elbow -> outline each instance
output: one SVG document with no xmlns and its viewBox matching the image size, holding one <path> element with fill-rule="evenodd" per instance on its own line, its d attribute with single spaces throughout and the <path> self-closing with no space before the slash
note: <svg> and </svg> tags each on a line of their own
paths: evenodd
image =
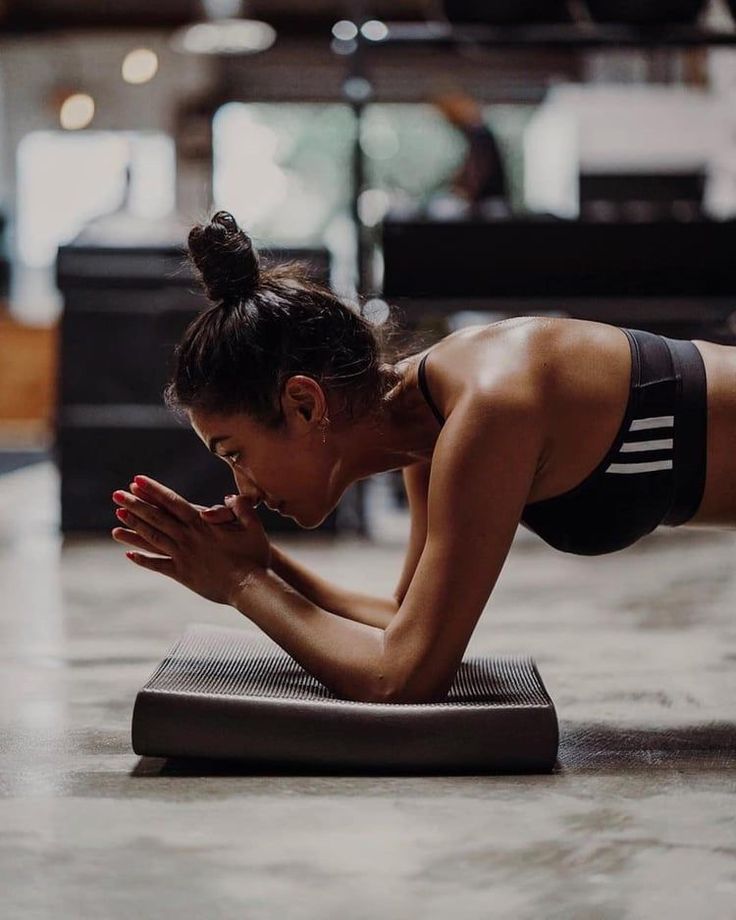
<svg viewBox="0 0 736 920">
<path fill-rule="evenodd" d="M 405 689 L 405 680 L 394 667 L 390 667 L 385 648 L 385 630 L 384 632 L 384 653 L 377 672 L 371 684 L 369 692 L 365 696 L 365 701 L 375 703 L 393 703 L 402 702 Z"/>
<path fill-rule="evenodd" d="M 446 700 L 449 688 L 447 685 L 439 687 L 435 681 L 431 682 L 416 675 L 413 680 L 408 675 L 396 674 L 389 679 L 385 676 L 379 679 L 371 702 L 399 704 L 413 704 L 442 702 Z"/>
<path fill-rule="evenodd" d="M 401 694 L 401 685 L 396 683 L 394 680 L 389 680 L 388 675 L 382 671 L 376 677 L 368 693 L 364 695 L 364 701 L 374 703 L 391 703 L 400 701 L 398 698 Z"/>
<path fill-rule="evenodd" d="M 377 674 L 373 683 L 371 697 L 371 702 L 382 703 L 403 703 L 409 676 L 409 664 L 404 654 L 398 654 L 392 629 L 387 628 L 383 633 L 382 640 L 382 651 Z"/>
<path fill-rule="evenodd" d="M 391 630 L 383 630 L 383 650 L 377 675 L 372 685 L 370 702 L 399 704 L 409 704 L 441 702 L 445 700 L 454 678 L 438 680 L 438 674 L 432 674 L 426 656 L 422 662 L 416 654 L 396 644 L 396 638 Z"/>
</svg>

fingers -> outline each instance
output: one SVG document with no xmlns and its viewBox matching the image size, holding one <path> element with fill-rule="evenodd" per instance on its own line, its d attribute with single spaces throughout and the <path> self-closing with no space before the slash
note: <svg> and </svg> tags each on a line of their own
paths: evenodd
<svg viewBox="0 0 736 920">
<path fill-rule="evenodd" d="M 181 521 L 166 509 L 144 500 L 140 497 L 124 490 L 116 490 L 111 497 L 116 504 L 121 505 L 142 520 L 174 539 L 181 534 Z M 199 515 L 192 509 L 196 521 Z"/>
<path fill-rule="evenodd" d="M 194 508 L 201 513 L 206 511 L 210 511 L 223 508 L 225 506 L 221 504 L 211 506 L 207 506 L 195 503 L 191 503 L 193 508 Z"/>
<path fill-rule="evenodd" d="M 238 495 L 233 497 L 226 497 L 226 506 L 240 520 L 246 522 L 250 519 L 258 517 L 255 507 L 245 496 Z"/>
<path fill-rule="evenodd" d="M 203 519 L 210 523 L 218 523 L 231 522 L 237 518 L 225 505 L 219 504 L 212 506 L 206 506 L 181 499 L 185 504 L 199 512 Z M 136 496 L 154 505 L 158 504 L 173 511 L 170 506 L 165 505 L 165 495 L 157 492 L 151 487 L 147 487 L 135 480 L 142 480 L 143 477 L 138 476 L 130 484 L 130 491 Z M 180 520 L 192 521 L 191 517 L 187 515 L 186 519 L 179 517 Z M 146 477 L 146 483 L 150 480 Z M 154 479 L 149 481 L 155 483 Z"/>
<path fill-rule="evenodd" d="M 192 504 L 174 491 L 149 477 L 138 475 L 133 478 L 133 484 L 137 487 L 135 492 L 145 499 L 163 508 L 182 522 L 189 523 L 197 519 L 198 513 Z"/>
<path fill-rule="evenodd" d="M 193 505 L 200 513 L 201 519 L 211 524 L 232 523 L 237 521 L 237 516 L 225 505 L 219 504 L 212 506 L 206 506 L 195 504 Z"/>
<path fill-rule="evenodd" d="M 202 519 L 210 523 L 220 523 L 231 522 L 237 519 L 232 510 L 223 505 L 216 505 L 209 508 L 199 506 Z"/>
<path fill-rule="evenodd" d="M 156 552 L 162 552 L 172 556 L 177 550 L 177 544 L 166 531 L 160 529 L 151 523 L 151 519 L 157 519 L 157 515 L 164 519 L 166 517 L 155 509 L 150 509 L 135 499 L 136 514 L 127 509 L 117 509 L 116 514 L 121 521 L 129 528 L 137 533 L 145 540 L 154 547 Z M 139 515 L 145 514 L 146 518 Z"/>
<path fill-rule="evenodd" d="M 111 532 L 112 537 L 118 542 L 136 547 L 147 552 L 153 553 L 157 552 L 156 548 L 134 531 L 121 527 L 114 527 Z"/>
<path fill-rule="evenodd" d="M 169 558 L 148 556 L 137 552 L 126 552 L 127 558 L 144 568 L 175 578 L 175 566 L 173 560 Z"/>
</svg>

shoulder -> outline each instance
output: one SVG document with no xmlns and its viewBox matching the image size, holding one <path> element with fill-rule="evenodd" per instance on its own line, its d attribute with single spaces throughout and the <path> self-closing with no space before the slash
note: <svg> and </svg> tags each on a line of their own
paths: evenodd
<svg viewBox="0 0 736 920">
<path fill-rule="evenodd" d="M 468 327 L 451 334 L 431 349 L 425 369 L 431 393 L 447 421 L 457 408 L 464 413 L 486 413 L 493 407 L 494 414 L 504 409 L 527 407 L 531 411 L 543 403 L 547 389 L 547 382 L 553 363 L 551 330 L 543 319 L 536 317 L 518 317 L 498 323 Z"/>
<path fill-rule="evenodd" d="M 457 510 L 463 489 L 471 496 L 479 488 L 498 508 L 499 495 L 510 500 L 509 513 L 512 517 L 522 508 L 549 449 L 550 425 L 548 377 L 554 362 L 549 355 L 548 333 L 544 325 L 529 317 L 485 327 L 490 333 L 487 337 L 481 333 L 466 343 L 448 345 L 432 368 L 432 393 L 439 389 L 446 420 L 435 442 L 427 484 L 427 503 L 434 505 L 436 521 L 442 528 Z M 432 353 L 430 363 L 437 357 Z"/>
</svg>

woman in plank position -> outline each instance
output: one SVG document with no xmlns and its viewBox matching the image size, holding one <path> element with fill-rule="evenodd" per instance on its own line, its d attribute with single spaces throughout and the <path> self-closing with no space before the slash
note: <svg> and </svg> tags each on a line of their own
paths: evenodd
<svg viewBox="0 0 736 920">
<path fill-rule="evenodd" d="M 138 550 L 127 555 L 138 565 L 166 575 L 214 602 L 231 605 L 246 615 L 308 671 L 341 698 L 379 702 L 438 701 L 446 696 L 474 629 L 500 573 L 520 522 L 558 550 L 580 554 L 608 553 L 626 547 L 659 526 L 736 527 L 736 348 L 702 341 L 685 341 L 586 320 L 524 317 L 461 329 L 422 352 L 383 364 L 381 332 L 329 290 L 287 266 L 260 268 L 250 240 L 228 212 L 218 212 L 207 226 L 192 229 L 188 246 L 214 304 L 192 321 L 177 349 L 177 367 L 165 393 L 168 406 L 184 412 L 202 443 L 231 467 L 239 494 L 207 510 L 147 477 L 136 476 L 128 489 L 112 493 L 124 526 L 113 529 L 113 538 Z M 393 599 L 347 591 L 314 574 L 269 541 L 254 509 L 261 501 L 307 528 L 318 527 L 354 481 L 401 467 L 412 513 L 408 553 Z"/>
</svg>

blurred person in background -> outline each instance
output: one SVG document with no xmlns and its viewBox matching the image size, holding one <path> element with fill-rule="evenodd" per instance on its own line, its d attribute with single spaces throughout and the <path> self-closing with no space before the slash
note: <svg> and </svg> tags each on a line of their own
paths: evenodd
<svg viewBox="0 0 736 920">
<path fill-rule="evenodd" d="M 481 107 L 474 98 L 460 89 L 437 91 L 431 98 L 432 103 L 452 126 L 462 133 L 467 143 L 467 150 L 464 160 L 451 178 L 449 191 L 469 204 L 472 210 L 479 204 L 491 200 L 500 215 L 509 212 L 507 181 L 503 159 L 493 132 L 484 120 Z"/>
</svg>

